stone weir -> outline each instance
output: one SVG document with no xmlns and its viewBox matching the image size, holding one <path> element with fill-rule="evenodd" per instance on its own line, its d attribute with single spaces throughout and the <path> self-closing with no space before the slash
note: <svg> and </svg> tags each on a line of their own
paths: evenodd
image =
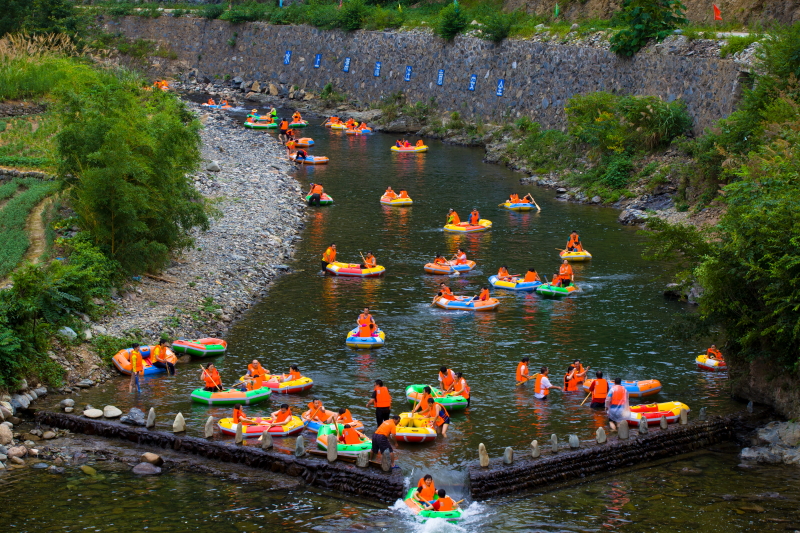
<svg viewBox="0 0 800 533">
<path fill-rule="evenodd" d="M 311 458 L 300 458 L 283 453 L 236 445 L 230 442 L 216 442 L 205 439 L 129 426 L 118 423 L 91 419 L 73 415 L 43 411 L 38 411 L 35 416 L 39 423 L 68 430 L 74 433 L 125 440 L 139 445 L 162 448 L 200 456 L 219 461 L 235 463 L 301 478 L 310 485 L 344 494 L 387 503 L 393 503 L 404 494 L 404 480 L 398 469 L 388 473 L 375 470 L 358 468 L 354 465 Z"/>
<path fill-rule="evenodd" d="M 735 429 L 741 427 L 747 415 L 740 413 L 722 417 L 712 417 L 705 421 L 697 421 L 687 425 L 675 425 L 662 429 L 648 429 L 644 434 L 632 429 L 627 439 L 617 437 L 606 441 L 598 437 L 598 443 L 582 448 L 576 439 L 571 444 L 579 448 L 569 450 L 559 449 L 557 442 L 555 449 L 549 443 L 540 450 L 535 440 L 531 445 L 533 457 L 513 461 L 510 447 L 503 458 L 490 460 L 488 466 L 470 465 L 469 472 L 472 498 L 486 499 L 521 491 L 539 489 L 549 484 L 574 480 L 630 466 L 686 453 L 721 442 L 733 439 Z"/>
<path fill-rule="evenodd" d="M 628 59 L 618 57 L 607 49 L 513 39 L 497 44 L 469 36 L 459 36 L 451 43 L 424 31 L 327 31 L 305 26 L 273 25 L 258 22 L 237 24 L 200 18 L 163 16 L 156 19 L 133 16 L 104 20 L 105 30 L 132 38 L 156 41 L 177 55 L 177 62 L 155 57 L 157 71 L 168 73 L 172 64 L 185 71 L 195 69 L 199 79 L 220 80 L 238 76 L 244 82 L 258 81 L 262 92 L 273 82 L 319 91 L 328 83 L 361 103 L 373 103 L 402 91 L 410 101 L 428 102 L 433 97 L 442 111 L 458 111 L 465 119 L 497 122 L 499 118 L 527 116 L 547 127 L 563 127 L 566 123 L 564 106 L 572 95 L 601 91 L 638 95 L 656 95 L 668 101 L 682 98 L 694 120 L 697 133 L 734 111 L 740 92 L 740 67 L 731 59 L 698 56 L 666 43 Z"/>
</svg>

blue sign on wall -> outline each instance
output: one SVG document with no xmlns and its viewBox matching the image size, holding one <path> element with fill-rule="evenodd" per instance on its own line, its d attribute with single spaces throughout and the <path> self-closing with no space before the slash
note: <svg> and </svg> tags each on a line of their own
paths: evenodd
<svg viewBox="0 0 800 533">
<path fill-rule="evenodd" d="M 375 77 L 379 77 L 380 75 L 381 67 L 381 63 L 380 61 L 376 61 L 374 70 L 373 74 Z"/>
<path fill-rule="evenodd" d="M 350 57 L 346 57 L 344 61 L 343 71 L 345 72 L 349 72 L 350 66 L 350 61 L 351 61 Z"/>
<path fill-rule="evenodd" d="M 470 91 L 474 91 L 477 83 L 477 75 L 472 74 L 470 77 L 468 90 Z"/>
<path fill-rule="evenodd" d="M 410 81 L 412 72 L 412 68 L 411 66 L 407 66 L 405 72 L 404 80 L 407 82 Z"/>
<path fill-rule="evenodd" d="M 504 92 L 505 84 L 505 80 L 501 78 L 498 82 L 497 86 L 496 95 L 500 97 L 502 97 Z"/>
<path fill-rule="evenodd" d="M 284 62 L 283 60 L 284 65 L 289 65 L 292 53 L 292 51 L 291 50 L 287 50 L 285 53 L 284 58 Z"/>
<path fill-rule="evenodd" d="M 437 85 L 441 86 L 443 85 L 444 75 L 444 69 L 440 69 L 438 72 L 437 81 Z"/>
<path fill-rule="evenodd" d="M 320 68 L 321 60 L 321 54 L 316 54 L 314 62 L 314 68 Z"/>
</svg>

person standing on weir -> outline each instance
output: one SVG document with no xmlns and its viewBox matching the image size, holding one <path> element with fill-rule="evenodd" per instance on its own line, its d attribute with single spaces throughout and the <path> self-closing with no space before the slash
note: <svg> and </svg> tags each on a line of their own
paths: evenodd
<svg viewBox="0 0 800 533">
<path fill-rule="evenodd" d="M 630 414 L 628 394 L 627 390 L 621 385 L 621 378 L 615 378 L 614 382 L 615 384 L 611 389 L 605 401 L 605 405 L 608 413 L 610 427 L 613 431 L 617 429 L 617 424 L 623 420 Z"/>
<path fill-rule="evenodd" d="M 382 423 L 390 418 L 391 408 L 391 397 L 387 387 L 384 386 L 382 380 L 376 379 L 374 389 L 370 400 L 367 402 L 366 407 L 373 405 L 375 406 L 376 419 L 377 426 L 380 427 Z"/>
</svg>

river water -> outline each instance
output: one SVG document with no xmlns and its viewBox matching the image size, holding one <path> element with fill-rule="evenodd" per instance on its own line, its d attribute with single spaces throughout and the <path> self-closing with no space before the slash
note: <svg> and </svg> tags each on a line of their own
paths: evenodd
<svg viewBox="0 0 800 533">
<path fill-rule="evenodd" d="M 374 411 L 365 407 L 375 379 L 381 378 L 393 394 L 393 411 L 408 411 L 402 392 L 409 383 L 434 384 L 441 364 L 463 372 L 472 389 L 472 407 L 454 414 L 448 437 L 426 445 L 399 444 L 398 464 L 411 480 L 431 471 L 438 483 L 458 498 L 469 495 L 464 485 L 466 463 L 476 459 L 479 442 L 497 457 L 507 445 L 525 451 L 531 440 L 574 434 L 589 440 L 605 417 L 581 404 L 585 394 L 552 392 L 547 403 L 534 400 L 532 386 L 514 387 L 514 372 L 520 357 L 529 356 L 533 367 L 548 365 L 556 385 L 574 358 L 612 378 L 661 380 L 664 389 L 653 401 L 677 400 L 719 415 L 742 407 L 727 397 L 725 377 L 696 370 L 692 359 L 706 346 L 668 338 L 665 327 L 687 310 L 684 304 L 665 300 L 660 292 L 666 280 L 662 266 L 641 260 L 643 237 L 616 222 L 617 210 L 558 202 L 551 191 L 519 186 L 519 176 L 502 167 L 482 164 L 482 150 L 427 141 L 431 151 L 424 154 L 394 154 L 389 149 L 396 137 L 381 134 L 354 137 L 313 125 L 302 132 L 316 141 L 309 153 L 330 157 L 330 165 L 298 168 L 297 177 L 302 183 L 319 182 L 336 201 L 332 206 L 309 209 L 304 233 L 289 274 L 277 281 L 267 297 L 234 326 L 228 335 L 229 353 L 215 360 L 225 383 L 234 381 L 254 357 L 270 370 L 286 372 L 294 362 L 315 384 L 306 395 L 275 397 L 268 403 L 246 409 L 249 415 L 263 415 L 284 400 L 302 411 L 313 396 L 322 399 L 328 409 L 348 407 L 374 431 Z M 549 490 L 543 494 L 470 505 L 466 520 L 458 526 L 433 521 L 418 526 L 402 509 L 382 510 L 310 491 L 265 493 L 259 484 L 231 483 L 185 474 L 144 480 L 112 470 L 82 497 L 83 484 L 97 482 L 78 475 L 65 479 L 38 473 L 15 485 L 15 490 L 36 500 L 36 511 L 18 508 L 0 516 L 26 531 L 51 516 L 59 521 L 41 531 L 92 529 L 87 516 L 65 502 L 92 499 L 110 516 L 123 515 L 108 531 L 134 531 L 155 494 L 179 509 L 163 519 L 168 531 L 196 530 L 202 521 L 221 531 L 250 531 L 254 524 L 287 531 L 333 530 L 440 531 L 590 531 L 620 527 L 633 531 L 740 531 L 756 520 L 761 528 L 784 527 L 763 517 L 785 518 L 780 498 L 753 496 L 774 489 L 796 502 L 800 494 L 799 480 L 780 469 L 737 470 L 735 450 L 723 448 L 654 467 L 611 475 L 583 484 Z M 502 263 L 518 274 L 532 267 L 551 276 L 559 266 L 558 252 L 574 228 L 595 259 L 573 266 L 580 291 L 562 300 L 547 300 L 533 294 L 491 291 L 502 303 L 495 313 L 448 312 L 429 306 L 438 283 L 445 280 L 456 294 L 475 295 Z M 154 407 L 164 422 L 182 411 L 193 435 L 201 434 L 206 416 L 227 417 L 230 410 L 191 404 L 188 394 L 199 385 L 197 366 L 183 366 L 175 377 L 160 376 L 146 380 L 141 395 L 130 396 L 125 378 L 81 394 L 79 404 Z M 364 280 L 324 276 L 319 270 L 320 256 L 329 243 L 336 242 L 340 260 L 358 262 L 360 252 L 372 251 L 386 271 L 384 278 Z M 346 348 L 344 340 L 363 306 L 369 306 L 387 337 L 384 349 L 360 351 Z M 438 253 L 451 256 L 459 246 L 479 265 L 472 273 L 452 278 L 426 275 L 421 267 Z M 483 234 L 453 235 L 441 231 L 450 206 L 465 217 L 474 206 L 495 225 Z M 497 207 L 510 193 L 534 193 L 542 212 L 516 213 Z M 387 186 L 407 189 L 415 204 L 405 208 L 381 207 L 378 199 Z M 767 514 L 741 509 L 757 498 Z M 44 494 L 36 483 L 48 483 L 56 493 Z M 240 520 L 234 513 L 251 512 L 256 519 Z M 201 497 L 203 513 L 192 512 Z M 293 448 L 294 438 L 277 444 Z"/>
</svg>

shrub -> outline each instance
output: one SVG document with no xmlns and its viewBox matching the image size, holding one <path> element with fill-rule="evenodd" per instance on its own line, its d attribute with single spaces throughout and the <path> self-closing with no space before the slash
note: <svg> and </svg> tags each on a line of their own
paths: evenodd
<svg viewBox="0 0 800 533">
<path fill-rule="evenodd" d="M 693 121 L 687 111 L 685 102 L 679 99 L 668 103 L 655 96 L 628 96 L 620 99 L 617 108 L 631 127 L 629 139 L 637 145 L 651 150 L 670 143 L 673 139 L 691 129 Z"/>
<path fill-rule="evenodd" d="M 526 116 L 517 120 L 517 126 L 525 135 L 522 141 L 514 146 L 514 153 L 525 160 L 526 164 L 540 173 L 549 172 L 569 167 L 575 162 L 576 157 L 572 139 L 566 134 L 558 130 L 541 130 L 540 124 L 530 121 Z"/>
<path fill-rule="evenodd" d="M 633 164 L 629 155 L 624 154 L 615 154 L 609 157 L 600 168 L 604 170 L 599 180 L 603 184 L 612 189 L 621 189 L 627 186 L 633 170 Z"/>
<path fill-rule="evenodd" d="M 402 13 L 395 10 L 380 8 L 380 7 L 371 9 L 364 26 L 367 30 L 376 30 L 398 28 L 402 26 L 404 21 L 404 17 Z"/>
<path fill-rule="evenodd" d="M 618 21 L 627 26 L 611 37 L 611 51 L 622 56 L 633 56 L 651 40 L 662 40 L 672 33 L 678 26 L 687 24 L 688 20 L 684 16 L 685 6 L 678 0 L 623 0 L 621 10 L 616 17 Z"/>
<path fill-rule="evenodd" d="M 369 10 L 362 0 L 351 0 L 343 4 L 343 5 L 339 13 L 338 22 L 339 27 L 346 31 L 355 31 L 362 28 L 363 24 Z"/>
<path fill-rule="evenodd" d="M 447 41 L 451 40 L 468 26 L 468 21 L 466 16 L 457 5 L 451 4 L 440 10 L 435 27 L 435 33 Z"/>
<path fill-rule="evenodd" d="M 761 40 L 764 36 L 757 34 L 751 34 L 743 36 L 731 36 L 726 39 L 727 43 L 720 48 L 720 57 L 724 58 L 731 55 L 741 52 L 748 48 L 752 44 Z"/>
<path fill-rule="evenodd" d="M 495 12 L 485 20 L 481 28 L 482 31 L 481 38 L 497 43 L 502 41 L 507 38 L 510 33 L 513 21 L 512 16 L 499 12 Z"/>
<path fill-rule="evenodd" d="M 205 4 L 199 11 L 200 16 L 209 19 L 215 19 L 220 18 L 225 11 L 225 6 L 220 4 Z"/>
</svg>

